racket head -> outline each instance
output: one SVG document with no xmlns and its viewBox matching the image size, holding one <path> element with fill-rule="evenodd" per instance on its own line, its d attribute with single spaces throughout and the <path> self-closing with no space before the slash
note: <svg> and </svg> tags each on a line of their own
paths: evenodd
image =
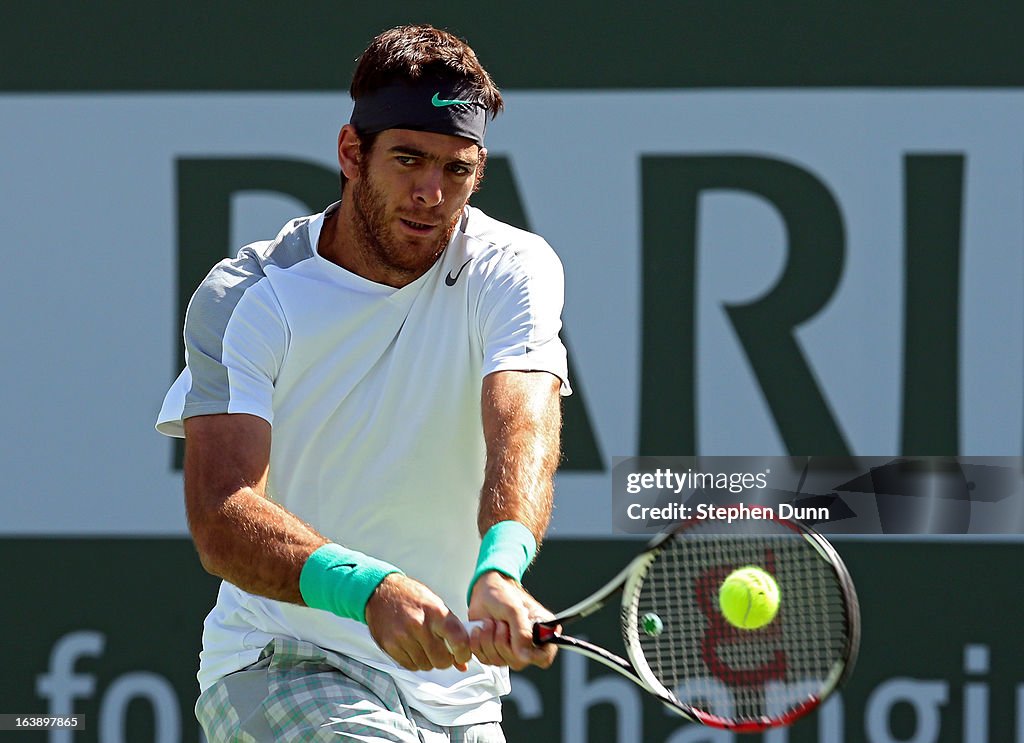
<svg viewBox="0 0 1024 743">
<path fill-rule="evenodd" d="M 814 709 L 846 679 L 855 662 L 860 636 L 859 608 L 853 583 L 839 555 L 828 541 L 801 523 L 776 519 L 743 519 L 730 522 L 693 519 L 656 538 L 623 585 L 622 632 L 629 659 L 644 684 L 677 711 L 704 724 L 739 731 L 753 731 L 790 724 Z M 778 612 L 771 623 L 757 630 L 741 629 L 727 623 L 718 606 L 718 589 L 732 570 L 751 565 L 763 568 L 777 580 L 781 600 Z M 659 634 L 646 634 L 642 628 L 642 617 L 654 613 L 663 627 Z"/>
</svg>

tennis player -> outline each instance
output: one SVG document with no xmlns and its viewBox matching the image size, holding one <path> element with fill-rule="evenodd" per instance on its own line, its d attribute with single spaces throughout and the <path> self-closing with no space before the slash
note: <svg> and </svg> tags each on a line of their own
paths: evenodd
<svg viewBox="0 0 1024 743">
<path fill-rule="evenodd" d="M 551 665 L 554 650 L 531 645 L 531 621 L 551 615 L 519 584 L 550 522 L 553 475 L 560 457 L 560 395 L 570 394 L 565 350 L 559 338 L 563 285 L 562 265 L 544 239 L 493 220 L 467 203 L 483 177 L 485 125 L 504 107 L 500 93 L 466 42 L 430 26 L 404 26 L 381 33 L 360 57 L 352 84 L 353 114 L 337 139 L 343 198 L 319 214 L 293 219 L 271 240 L 252 244 L 214 267 L 191 299 L 185 321 L 186 366 L 167 394 L 156 427 L 164 434 L 185 437 L 185 495 L 189 527 L 204 567 L 224 580 L 203 632 L 197 715 L 210 740 L 501 741 L 500 697 L 509 691 L 508 669 Z M 470 636 L 462 622 L 485 620 Z"/>
</svg>

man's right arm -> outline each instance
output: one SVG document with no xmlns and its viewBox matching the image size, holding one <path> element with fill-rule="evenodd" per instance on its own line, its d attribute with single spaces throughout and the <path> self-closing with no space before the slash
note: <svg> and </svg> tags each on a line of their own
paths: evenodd
<svg viewBox="0 0 1024 743">
<path fill-rule="evenodd" d="M 189 526 L 203 568 L 246 591 L 285 602 L 307 605 L 300 591 L 300 577 L 310 555 L 330 541 L 301 519 L 266 497 L 272 430 L 270 423 L 257 416 L 245 414 L 222 414 L 188 417 L 184 422 L 186 438 L 184 469 L 186 510 Z M 431 590 L 398 572 L 385 576 L 365 605 L 365 621 L 379 646 L 406 669 L 417 670 L 455 666 L 464 669 L 470 657 L 469 638 L 461 622 Z"/>
<path fill-rule="evenodd" d="M 266 497 L 271 440 L 271 425 L 264 419 L 248 414 L 222 414 L 192 417 L 184 421 L 186 437 L 184 472 L 186 512 L 191 533 L 202 564 L 206 570 L 249 592 L 278 600 L 305 605 L 299 590 L 299 575 L 309 555 L 328 541 L 307 524 Z"/>
</svg>

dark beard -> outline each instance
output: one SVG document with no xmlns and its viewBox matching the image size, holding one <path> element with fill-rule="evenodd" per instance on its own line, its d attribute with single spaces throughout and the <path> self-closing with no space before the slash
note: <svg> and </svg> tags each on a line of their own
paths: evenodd
<svg viewBox="0 0 1024 743">
<path fill-rule="evenodd" d="M 449 242 L 461 215 L 457 212 L 432 249 L 425 253 L 421 247 L 410 250 L 388 238 L 387 220 L 384 196 L 367 177 L 351 183 L 347 186 L 353 191 L 353 204 L 359 241 L 370 258 L 379 265 L 412 280 L 424 274 L 437 260 Z"/>
</svg>

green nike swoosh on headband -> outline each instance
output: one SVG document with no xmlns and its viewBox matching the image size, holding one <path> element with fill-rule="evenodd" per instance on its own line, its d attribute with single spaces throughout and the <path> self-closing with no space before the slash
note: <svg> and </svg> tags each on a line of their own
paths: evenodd
<svg viewBox="0 0 1024 743">
<path fill-rule="evenodd" d="M 441 99 L 439 97 L 439 93 L 436 91 L 431 100 L 432 105 L 436 107 L 444 107 L 459 104 L 471 104 L 475 101 L 452 99 L 453 100 Z"/>
</svg>

